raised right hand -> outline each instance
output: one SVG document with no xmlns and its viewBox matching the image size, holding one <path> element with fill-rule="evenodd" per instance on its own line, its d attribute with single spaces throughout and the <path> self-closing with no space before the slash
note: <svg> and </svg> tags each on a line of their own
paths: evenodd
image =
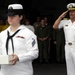
<svg viewBox="0 0 75 75">
<path fill-rule="evenodd" d="M 68 10 L 64 12 L 60 15 L 60 18 L 64 18 L 68 12 Z"/>
</svg>

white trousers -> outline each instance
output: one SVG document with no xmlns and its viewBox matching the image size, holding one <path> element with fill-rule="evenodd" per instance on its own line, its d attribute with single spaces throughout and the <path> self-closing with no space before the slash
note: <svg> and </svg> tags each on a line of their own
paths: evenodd
<svg viewBox="0 0 75 75">
<path fill-rule="evenodd" d="M 70 45 L 66 44 L 65 47 L 65 55 L 66 61 L 67 71 L 67 75 L 75 75 L 75 45 Z"/>
</svg>

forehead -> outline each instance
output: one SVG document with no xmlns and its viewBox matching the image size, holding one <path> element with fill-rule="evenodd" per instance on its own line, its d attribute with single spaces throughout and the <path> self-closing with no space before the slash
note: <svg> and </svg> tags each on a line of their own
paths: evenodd
<svg viewBox="0 0 75 75">
<path fill-rule="evenodd" d="M 75 12 L 75 10 L 71 10 L 68 12 Z"/>
<path fill-rule="evenodd" d="M 17 18 L 18 17 L 19 19 L 19 15 L 15 15 L 13 16 L 9 16 L 7 17 L 13 18 Z"/>
<path fill-rule="evenodd" d="M 46 21 L 43 19 L 41 19 L 41 21 Z"/>
</svg>

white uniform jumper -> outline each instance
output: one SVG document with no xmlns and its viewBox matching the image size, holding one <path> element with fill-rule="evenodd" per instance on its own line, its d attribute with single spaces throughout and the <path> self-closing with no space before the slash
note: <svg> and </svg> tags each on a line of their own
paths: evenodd
<svg viewBox="0 0 75 75">
<path fill-rule="evenodd" d="M 67 67 L 67 75 L 75 75 L 75 22 L 72 23 L 71 20 L 62 20 L 60 23 L 58 28 L 62 28 L 63 27 L 64 28 L 65 38 L 65 44 L 66 42 L 65 47 L 65 53 L 66 61 L 67 65 L 66 63 Z M 63 39 L 63 38 L 62 37 L 62 39 Z"/>
<path fill-rule="evenodd" d="M 28 29 L 23 25 L 22 25 L 16 30 L 20 30 L 11 38 L 13 39 L 9 39 L 9 40 L 6 44 L 6 41 L 9 33 L 10 36 L 14 34 L 15 32 L 14 33 L 10 31 L 10 25 L 4 32 L 3 30 L 0 34 L 0 53 L 3 55 L 8 55 L 6 54 L 10 55 L 14 53 L 15 54 L 19 57 L 19 61 L 14 65 L 1 65 L 1 71 L 3 75 L 33 75 L 32 60 L 38 57 L 38 50 L 37 39 L 34 33 Z M 7 32 L 7 31 L 9 31 L 8 35 Z M 8 46 L 7 44 L 8 42 Z"/>
</svg>

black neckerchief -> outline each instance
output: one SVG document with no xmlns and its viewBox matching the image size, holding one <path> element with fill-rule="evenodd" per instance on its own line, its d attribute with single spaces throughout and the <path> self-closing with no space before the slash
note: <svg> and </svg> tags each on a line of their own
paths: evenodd
<svg viewBox="0 0 75 75">
<path fill-rule="evenodd" d="M 12 48 L 14 54 L 14 49 L 13 38 L 20 30 L 21 29 L 17 30 L 14 34 L 10 36 L 9 31 L 7 31 L 7 37 L 8 35 L 6 42 L 6 50 L 8 56 L 8 44 L 10 39 L 11 39 L 12 47 Z"/>
</svg>

